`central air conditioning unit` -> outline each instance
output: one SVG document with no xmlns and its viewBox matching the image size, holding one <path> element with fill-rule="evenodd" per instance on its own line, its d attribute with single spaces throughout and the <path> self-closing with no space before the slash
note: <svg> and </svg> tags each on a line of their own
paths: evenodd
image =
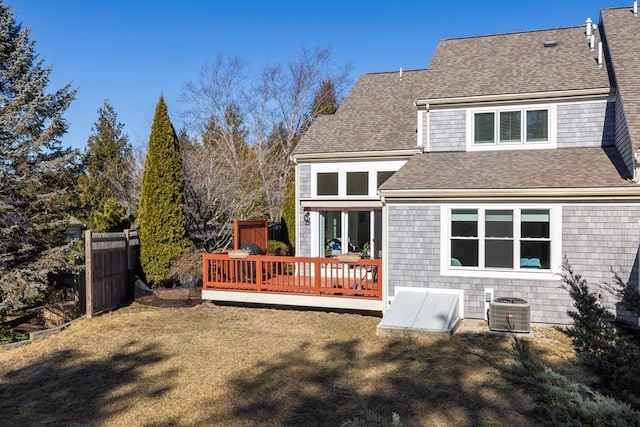
<svg viewBox="0 0 640 427">
<path fill-rule="evenodd" d="M 489 330 L 496 331 L 526 333 L 530 332 L 531 328 L 530 323 L 530 304 L 526 301 L 520 298 L 504 297 L 499 297 L 490 302 L 489 313 Z"/>
</svg>

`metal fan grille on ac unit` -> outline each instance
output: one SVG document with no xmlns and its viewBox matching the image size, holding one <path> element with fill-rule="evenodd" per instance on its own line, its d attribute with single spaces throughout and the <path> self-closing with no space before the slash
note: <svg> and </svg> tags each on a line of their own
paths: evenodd
<svg viewBox="0 0 640 427">
<path fill-rule="evenodd" d="M 531 331 L 530 322 L 530 306 L 528 302 L 522 299 L 516 298 L 504 297 L 502 298 L 497 298 L 490 303 L 489 314 L 489 329 L 495 331 L 526 333 Z"/>
</svg>

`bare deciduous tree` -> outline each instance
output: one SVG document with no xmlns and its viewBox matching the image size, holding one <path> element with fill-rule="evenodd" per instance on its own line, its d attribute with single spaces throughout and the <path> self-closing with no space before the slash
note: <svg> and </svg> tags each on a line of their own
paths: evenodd
<svg viewBox="0 0 640 427">
<path fill-rule="evenodd" d="M 266 67 L 262 74 L 259 85 L 255 88 L 252 105 L 253 145 L 257 153 L 258 169 L 261 175 L 267 212 L 271 219 L 277 220 L 281 218 L 284 194 L 287 183 L 293 180 L 293 165 L 290 158 L 301 136 L 315 118 L 314 105 L 324 104 L 324 97 L 329 97 L 344 93 L 347 85 L 350 66 L 346 64 L 339 72 L 334 72 L 330 49 L 326 48 L 312 51 L 303 50 L 300 55 L 285 68 L 279 65 Z M 331 82 L 335 92 L 321 90 L 325 82 Z"/>
<path fill-rule="evenodd" d="M 183 114 L 190 129 L 199 136 L 194 140 L 182 133 L 184 165 L 187 188 L 187 214 L 190 220 L 190 234 L 195 241 L 209 250 L 225 249 L 231 241 L 231 223 L 234 218 L 240 219 L 264 215 L 264 208 L 261 202 L 261 191 L 255 164 L 255 152 L 247 144 L 248 131 L 243 120 L 246 116 L 245 87 L 245 63 L 238 58 L 219 55 L 214 62 L 203 67 L 198 80 L 186 83 L 181 100 L 188 106 Z"/>
<path fill-rule="evenodd" d="M 229 228 L 233 219 L 266 216 L 273 220 L 281 220 L 283 197 L 287 183 L 293 180 L 293 167 L 290 157 L 300 138 L 315 116 L 314 105 L 323 102 L 322 97 L 335 97 L 346 90 L 349 67 L 345 66 L 339 73 L 333 73 L 330 49 L 319 49 L 312 52 L 302 51 L 301 55 L 285 67 L 278 65 L 268 66 L 254 79 L 249 79 L 246 62 L 236 57 L 219 56 L 211 63 L 202 68 L 197 80 L 188 82 L 184 88 L 181 100 L 184 105 L 183 118 L 192 134 L 197 135 L 196 140 L 183 146 L 184 165 L 188 191 L 187 213 L 193 218 L 193 227 L 210 242 L 215 241 L 214 248 L 224 248 L 229 242 Z M 321 90 L 329 82 L 333 90 Z"/>
</svg>

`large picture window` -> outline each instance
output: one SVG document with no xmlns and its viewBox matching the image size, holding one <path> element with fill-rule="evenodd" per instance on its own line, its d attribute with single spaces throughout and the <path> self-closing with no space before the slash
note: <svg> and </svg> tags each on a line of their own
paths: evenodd
<svg viewBox="0 0 640 427">
<path fill-rule="evenodd" d="M 448 211 L 448 249 L 450 257 L 449 269 L 503 270 L 538 271 L 549 271 L 552 267 L 552 230 L 554 226 L 550 208 L 533 209 L 525 208 L 497 209 L 491 208 L 463 209 L 453 208 Z"/>
<path fill-rule="evenodd" d="M 492 147 L 534 144 L 546 144 L 551 142 L 550 137 L 551 131 L 550 108 L 511 108 L 485 109 L 471 112 L 471 130 L 470 134 L 472 147 Z"/>
</svg>

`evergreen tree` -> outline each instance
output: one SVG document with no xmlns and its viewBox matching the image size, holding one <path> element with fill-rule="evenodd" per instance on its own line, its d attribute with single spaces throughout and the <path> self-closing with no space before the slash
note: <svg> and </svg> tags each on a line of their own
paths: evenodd
<svg viewBox="0 0 640 427">
<path fill-rule="evenodd" d="M 562 288 L 566 289 L 573 300 L 575 309 L 567 312 L 573 321 L 571 326 L 564 331 L 571 339 L 579 358 L 584 364 L 600 380 L 596 385 L 599 391 L 629 404 L 636 410 L 640 410 L 640 335 L 637 327 L 617 320 L 615 315 L 601 303 L 595 291 L 582 276 L 574 271 L 565 259 Z M 637 302 L 639 298 L 634 284 L 625 284 L 618 275 L 614 275 L 615 285 L 605 284 L 600 287 L 609 290 L 622 299 L 623 306 L 637 313 Z"/>
<path fill-rule="evenodd" d="M 336 113 L 339 103 L 334 82 L 330 78 L 322 81 L 320 87 L 314 97 L 311 108 L 311 117 L 314 119 L 321 115 L 331 115 Z"/>
<path fill-rule="evenodd" d="M 130 215 L 132 211 L 130 194 L 132 183 L 132 149 L 127 136 L 123 131 L 124 125 L 117 120 L 117 114 L 107 99 L 98 111 L 98 120 L 93 126 L 93 133 L 89 138 L 83 160 L 86 172 L 79 178 L 79 187 L 84 217 L 90 228 L 96 231 L 109 231 L 126 226 L 126 222 L 113 213 L 122 212 Z"/>
<path fill-rule="evenodd" d="M 42 298 L 46 290 L 50 274 L 64 266 L 66 258 L 63 254 L 67 214 L 75 201 L 76 194 L 73 190 L 79 169 L 78 152 L 61 147 L 60 139 L 67 131 L 67 124 L 63 116 L 76 94 L 69 84 L 51 93 L 47 93 L 51 68 L 46 66 L 34 51 L 35 43 L 30 40 L 30 30 L 16 23 L 14 11 L 0 1 L 0 296 L 0 310 L 10 311 L 35 302 Z"/>
<path fill-rule="evenodd" d="M 283 229 L 283 240 L 288 246 L 290 250 L 295 247 L 296 239 L 296 219 L 295 210 L 296 206 L 295 199 L 295 182 L 290 180 L 285 190 L 282 212 L 281 225 Z"/>
<path fill-rule="evenodd" d="M 184 211 L 184 175 L 178 138 L 169 116 L 167 106 L 161 95 L 156 108 L 145 163 L 140 204 L 138 211 L 138 221 L 141 244 L 141 264 L 147 280 L 151 282 L 158 282 L 163 279 L 172 262 L 190 250 L 191 244 L 186 237 L 186 221 Z"/>
</svg>

